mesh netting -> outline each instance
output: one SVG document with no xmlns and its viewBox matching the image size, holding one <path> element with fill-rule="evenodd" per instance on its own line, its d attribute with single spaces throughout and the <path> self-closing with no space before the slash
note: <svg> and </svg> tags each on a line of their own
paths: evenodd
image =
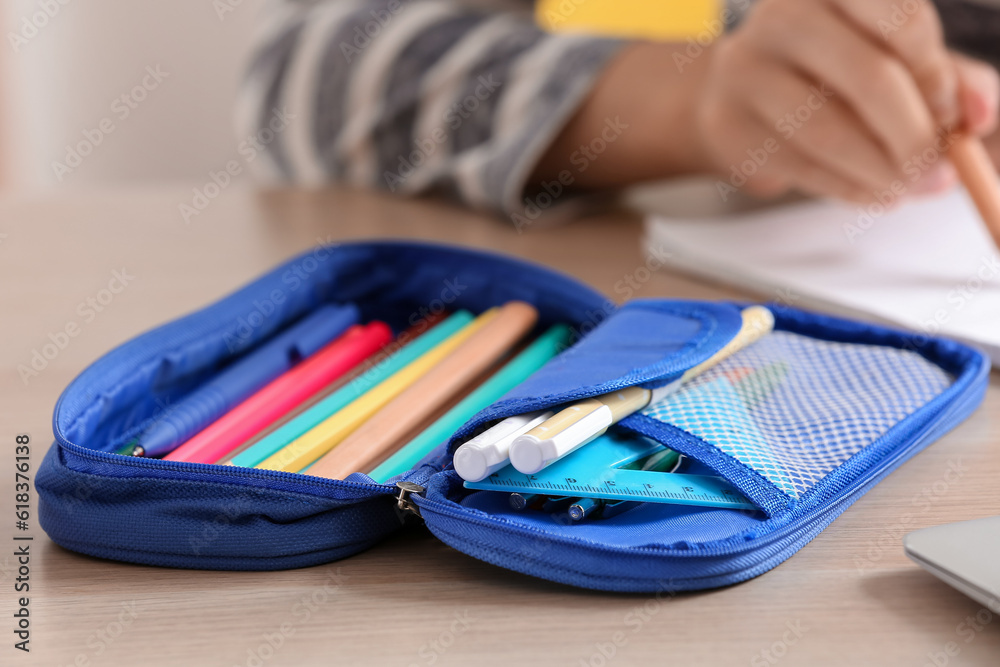
<svg viewBox="0 0 1000 667">
<path fill-rule="evenodd" d="M 643 413 L 694 434 L 758 471 L 788 495 L 798 498 L 823 477 L 949 386 L 952 380 L 946 372 L 913 352 L 877 346 L 828 342 L 778 330 L 683 386 L 681 390 L 647 409 Z"/>
</svg>

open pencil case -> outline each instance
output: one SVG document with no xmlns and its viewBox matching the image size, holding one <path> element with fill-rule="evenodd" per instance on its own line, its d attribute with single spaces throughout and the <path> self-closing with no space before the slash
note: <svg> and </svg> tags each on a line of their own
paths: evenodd
<svg viewBox="0 0 1000 667">
<path fill-rule="evenodd" d="M 646 436 L 689 457 L 692 473 L 722 476 L 758 508 L 753 511 L 646 502 L 613 518 L 573 525 L 550 513 L 512 511 L 501 493 L 467 490 L 450 464 L 459 443 L 502 418 L 633 385 L 660 387 L 714 354 L 733 337 L 741 325 L 739 304 L 659 299 L 635 301 L 618 308 L 595 291 L 563 275 L 518 260 L 471 250 L 409 242 L 374 242 L 325 246 L 300 256 L 209 307 L 152 330 L 112 350 L 80 374 L 60 396 L 53 418 L 55 440 L 37 474 L 41 525 L 54 541 L 69 549 L 103 558 L 169 567 L 241 570 L 264 570 L 303 567 L 341 559 L 371 547 L 401 526 L 403 517 L 418 514 L 432 533 L 459 551 L 502 567 L 579 587 L 632 592 L 703 589 L 735 583 L 764 573 L 795 553 L 882 478 L 969 415 L 982 399 L 990 365 L 983 354 L 965 345 L 772 304 L 776 331 L 691 383 L 668 408 L 653 406 L 624 420 L 614 428 Z M 450 308 L 478 312 L 514 299 L 532 303 L 540 313 L 538 329 L 566 322 L 580 340 L 498 402 L 482 412 L 406 474 L 383 485 L 358 472 L 341 481 L 284 472 L 123 456 L 113 453 L 150 424 L 167 405 L 210 379 L 229 363 L 324 303 L 355 303 L 365 320 L 380 319 L 400 332 L 413 314 L 440 300 L 446 289 Z M 278 290 L 284 297 L 237 352 L 225 343 L 248 312 Z M 770 376 L 768 387 L 751 396 L 729 393 L 719 382 L 751 370 Z"/>
</svg>

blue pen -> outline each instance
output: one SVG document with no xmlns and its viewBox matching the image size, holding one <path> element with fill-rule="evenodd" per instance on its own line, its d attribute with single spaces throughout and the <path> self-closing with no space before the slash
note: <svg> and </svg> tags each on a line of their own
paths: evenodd
<svg viewBox="0 0 1000 667">
<path fill-rule="evenodd" d="M 318 309 L 231 365 L 208 382 L 168 408 L 139 438 L 135 446 L 135 453 L 147 456 L 158 456 L 168 452 L 202 430 L 263 386 L 289 369 L 302 359 L 314 353 L 359 320 L 359 312 L 355 305 L 326 305 Z"/>
</svg>

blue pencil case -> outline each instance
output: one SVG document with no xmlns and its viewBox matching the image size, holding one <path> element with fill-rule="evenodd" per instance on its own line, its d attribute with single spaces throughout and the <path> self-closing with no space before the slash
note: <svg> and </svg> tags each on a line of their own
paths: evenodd
<svg viewBox="0 0 1000 667">
<path fill-rule="evenodd" d="M 775 332 L 690 383 L 669 404 L 653 406 L 622 421 L 615 429 L 649 438 L 687 455 L 691 473 L 721 476 L 753 503 L 756 511 L 645 502 L 612 518 L 573 524 L 545 512 L 512 511 L 502 493 L 466 489 L 450 463 L 458 444 L 503 418 L 634 385 L 658 388 L 713 355 L 739 331 L 741 304 L 660 299 L 634 301 L 618 307 L 596 291 L 548 269 L 484 252 L 410 242 L 329 245 L 302 255 L 211 306 L 139 336 L 106 354 L 83 372 L 63 391 L 54 411 L 54 442 L 37 473 L 40 523 L 53 540 L 67 549 L 107 559 L 169 567 L 238 570 L 271 570 L 315 565 L 358 554 L 401 527 L 404 518 L 417 514 L 435 536 L 456 549 L 481 560 L 541 578 L 592 589 L 638 592 L 693 590 L 722 586 L 757 576 L 787 559 L 897 466 L 967 417 L 982 399 L 990 366 L 984 354 L 960 343 L 770 304 L 776 320 Z M 165 407 L 211 381 L 226 367 L 324 304 L 354 304 L 363 320 L 379 319 L 401 332 L 417 313 L 442 306 L 479 312 L 514 299 L 537 306 L 540 331 L 556 322 L 571 325 L 579 341 L 495 404 L 481 412 L 410 471 L 381 485 L 361 472 L 337 481 L 292 473 L 125 456 L 114 453 L 162 415 Z M 750 372 L 769 379 L 763 388 L 732 392 L 725 381 Z M 272 306 L 248 328 L 246 316 L 265 300 Z M 237 334 L 245 345 L 229 344 Z"/>
</svg>

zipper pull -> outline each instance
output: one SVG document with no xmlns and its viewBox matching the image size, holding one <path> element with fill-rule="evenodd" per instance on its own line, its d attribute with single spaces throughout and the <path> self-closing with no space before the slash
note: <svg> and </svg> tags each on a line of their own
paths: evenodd
<svg viewBox="0 0 1000 667">
<path fill-rule="evenodd" d="M 415 503 L 409 498 L 413 494 L 423 494 L 426 488 L 411 482 L 401 481 L 396 483 L 397 491 L 396 495 L 397 501 L 397 508 L 400 512 L 413 514 L 419 518 L 421 515 L 419 509 Z"/>
</svg>

